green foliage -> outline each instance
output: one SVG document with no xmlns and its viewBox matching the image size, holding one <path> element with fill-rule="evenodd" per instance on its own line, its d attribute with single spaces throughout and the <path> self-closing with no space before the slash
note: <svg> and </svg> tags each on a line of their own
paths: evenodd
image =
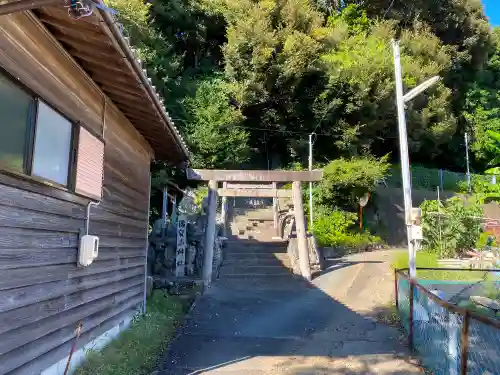
<svg viewBox="0 0 500 375">
<path fill-rule="evenodd" d="M 484 68 L 476 73 L 474 81 L 470 86 L 466 94 L 464 110 L 464 116 L 470 129 L 472 130 L 474 137 L 472 145 L 472 149 L 476 156 L 483 164 L 493 159 L 498 156 L 500 150 L 498 144 L 496 144 L 489 133 L 491 131 L 500 133 L 500 28 L 497 27 L 493 33 L 493 47 L 490 52 L 488 60 Z"/>
<path fill-rule="evenodd" d="M 335 143 L 339 150 L 355 155 L 365 150 L 381 150 L 391 144 L 397 147 L 394 142 L 395 138 L 387 139 L 387 135 L 395 135 L 396 109 L 394 105 L 394 71 L 391 41 L 396 35 L 395 25 L 391 22 L 379 22 L 372 25 L 368 32 L 358 32 L 346 37 L 334 48 L 329 50 L 320 57 L 328 77 L 328 84 L 315 103 L 318 116 L 325 116 L 325 122 L 329 122 L 341 137 Z M 441 82 L 409 103 L 406 114 L 411 152 L 417 153 L 424 149 L 428 159 L 438 156 L 440 147 L 450 140 L 456 129 L 457 124 L 456 119 L 451 110 L 452 92 Z M 401 37 L 401 59 L 404 85 L 412 88 L 432 76 L 441 75 L 452 65 L 450 50 L 445 46 L 425 27 L 403 30 Z M 325 107 L 329 110 L 325 115 Z"/>
<path fill-rule="evenodd" d="M 422 226 L 424 237 L 424 247 L 427 251 L 435 253 L 441 258 L 452 257 L 459 255 L 463 251 L 473 248 L 480 236 L 483 211 L 479 204 L 471 200 L 467 202 L 458 197 L 453 197 L 443 202 L 434 200 L 424 201 L 421 206 L 422 212 Z"/>
<path fill-rule="evenodd" d="M 342 12 L 329 16 L 327 22 L 327 26 L 334 28 L 341 27 L 345 25 L 349 34 L 352 35 L 367 33 L 370 29 L 372 22 L 367 16 L 366 12 L 357 4 L 350 4 L 343 9 Z"/>
<path fill-rule="evenodd" d="M 436 280 L 447 281 L 445 280 L 454 281 L 476 281 L 484 279 L 485 275 L 483 272 L 471 271 L 465 269 L 461 271 L 426 270 L 418 270 L 417 277 L 420 280 Z M 425 251 L 419 251 L 416 255 L 416 268 L 440 268 L 439 262 L 439 257 L 437 253 Z M 396 253 L 392 265 L 393 269 L 407 269 L 409 266 L 409 257 L 407 249 Z"/>
<path fill-rule="evenodd" d="M 370 245 L 377 244 L 381 244 L 382 240 L 378 237 L 374 236 L 367 232 L 358 232 L 354 227 L 357 217 L 354 213 L 338 210 L 332 210 L 324 208 L 320 208 L 316 213 L 314 225 L 314 233 L 318 242 L 319 246 L 326 247 L 335 247 L 340 248 L 349 252 L 365 250 Z"/>
<path fill-rule="evenodd" d="M 442 76 L 440 83 L 424 92 L 408 104 L 406 115 L 412 163 L 417 162 L 456 169 L 463 168 L 463 133 L 466 128 L 474 138 L 472 146 L 478 169 L 496 156 L 488 136 L 488 130 L 499 131 L 500 31 L 491 32 L 479 0 L 415 0 L 409 7 L 405 2 L 344 0 L 155 0 L 148 2 L 137 0 L 107 0 L 107 4 L 119 11 L 119 18 L 143 60 L 176 123 L 187 136 L 193 152 L 193 164 L 197 166 L 224 168 L 248 163 L 257 168 L 267 167 L 270 159 L 271 168 L 278 168 L 297 160 L 304 160 L 308 152 L 307 133 L 316 132 L 315 160 L 323 163 L 333 159 L 370 154 L 380 158 L 389 152 L 395 156 L 398 149 L 391 38 L 400 39 L 403 76 L 406 91 L 434 75 Z"/>
<path fill-rule="evenodd" d="M 148 301 L 146 316 L 139 316 L 133 322 L 131 327 L 122 333 L 119 338 L 115 340 L 103 349 L 99 351 L 90 351 L 87 355 L 85 364 L 76 370 L 76 375 L 148 375 L 158 366 L 162 354 L 167 348 L 170 339 L 174 337 L 176 330 L 179 326 L 188 307 L 187 301 L 173 296 L 165 296 L 163 292 L 158 290 L 154 292 Z"/>
<path fill-rule="evenodd" d="M 471 185 L 472 193 L 477 194 L 488 194 L 493 193 L 500 194 L 500 185 L 491 183 L 491 179 L 489 176 L 485 176 L 473 175 L 471 178 Z M 461 185 L 463 193 L 467 192 L 467 183 L 465 182 Z"/>
<path fill-rule="evenodd" d="M 489 142 L 486 147 L 492 156 L 492 158 L 489 162 L 487 166 L 494 167 L 486 171 L 486 173 L 495 174 L 498 170 L 500 163 L 500 132 L 493 131 L 491 130 L 487 130 L 487 134 L 489 138 Z"/>
<path fill-rule="evenodd" d="M 248 133 L 239 127 L 244 118 L 241 112 L 230 105 L 229 100 L 231 89 L 230 85 L 218 78 L 211 78 L 200 83 L 194 97 L 187 98 L 184 102 L 188 115 L 188 121 L 187 130 L 189 143 L 193 151 L 192 163 L 195 168 L 229 168 L 239 166 L 247 160 L 249 152 L 248 141 Z"/>
<path fill-rule="evenodd" d="M 367 156 L 348 159 L 341 158 L 333 161 L 324 167 L 324 175 L 315 192 L 315 202 L 319 205 L 327 207 L 337 207 L 350 210 L 357 208 L 359 198 L 369 192 L 373 192 L 377 183 L 383 179 L 389 170 L 388 157 L 386 156 L 379 159 Z"/>
<path fill-rule="evenodd" d="M 122 23 L 125 32 L 131 39 L 131 41 L 141 59 L 145 62 L 148 72 L 153 78 L 160 91 L 165 94 L 167 81 L 168 77 L 175 75 L 179 68 L 179 56 L 175 54 L 173 46 L 167 39 L 162 31 L 156 28 L 151 27 L 150 20 L 152 5 L 141 0 L 106 0 L 107 5 L 118 11 L 118 19 Z"/>
<path fill-rule="evenodd" d="M 485 232 L 482 232 L 476 242 L 475 247 L 477 249 L 485 249 L 487 245 L 488 246 L 496 247 L 498 246 L 496 238 L 489 233 Z M 493 239 L 493 241 L 490 241 L 491 236 Z"/>
<path fill-rule="evenodd" d="M 199 186 L 195 191 L 195 196 L 194 200 L 196 205 L 201 208 L 203 200 L 204 199 L 208 196 L 208 187 L 206 186 Z"/>
</svg>

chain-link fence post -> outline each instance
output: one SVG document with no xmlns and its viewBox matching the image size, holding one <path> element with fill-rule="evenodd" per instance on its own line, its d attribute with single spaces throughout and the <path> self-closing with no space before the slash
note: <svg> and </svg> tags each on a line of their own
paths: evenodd
<svg viewBox="0 0 500 375">
<path fill-rule="evenodd" d="M 394 279 L 395 297 L 395 302 L 396 310 L 399 311 L 399 303 L 398 292 L 399 294 L 398 285 L 398 269 L 395 269 L 394 272 Z"/>
<path fill-rule="evenodd" d="M 414 280 L 411 278 L 409 278 L 409 332 L 409 346 L 413 351 L 414 345 L 413 347 L 414 329 L 414 289 L 415 291 L 414 284 Z"/>
<path fill-rule="evenodd" d="M 470 314 L 467 309 L 464 314 L 464 318 L 461 333 L 461 344 L 460 342 L 461 352 L 460 375 L 466 375 L 467 373 L 468 354 L 469 340 L 469 328 Z"/>
</svg>

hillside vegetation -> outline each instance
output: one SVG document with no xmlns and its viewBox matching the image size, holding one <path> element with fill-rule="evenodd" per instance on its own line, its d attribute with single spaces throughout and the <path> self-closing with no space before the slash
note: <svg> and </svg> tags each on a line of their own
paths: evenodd
<svg viewBox="0 0 500 375">
<path fill-rule="evenodd" d="M 301 0 L 153 0 L 146 4 L 141 0 L 108 0 L 109 5 L 119 11 L 119 18 L 146 63 L 148 71 L 161 91 L 172 116 L 187 138 L 193 152 L 193 164 L 197 167 L 227 167 L 245 165 L 276 168 L 303 161 L 307 155 L 307 134 L 316 132 L 315 154 L 318 163 L 345 156 L 372 154 L 378 158 L 391 152 L 391 158 L 397 160 L 397 134 L 391 39 L 401 39 L 404 82 L 407 90 L 435 74 L 444 77 L 442 81 L 408 105 L 407 116 L 412 162 L 448 169 L 462 169 L 464 165 L 463 134 L 466 130 L 473 136 L 474 167 L 481 171 L 489 157 L 487 130 L 499 130 L 500 70 L 499 30 L 491 30 L 479 0 L 416 0 L 410 6 L 389 0 L 367 1 Z"/>
</svg>

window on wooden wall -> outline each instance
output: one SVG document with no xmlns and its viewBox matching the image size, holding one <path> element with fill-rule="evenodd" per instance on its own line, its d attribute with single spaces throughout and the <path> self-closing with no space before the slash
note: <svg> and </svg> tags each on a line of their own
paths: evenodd
<svg viewBox="0 0 500 375">
<path fill-rule="evenodd" d="M 38 104 L 36 119 L 32 171 L 33 175 L 44 178 L 62 185 L 68 186 L 69 165 L 70 161 L 73 124 L 39 99 Z"/>
<path fill-rule="evenodd" d="M 34 105 L 34 99 L 19 87 L 6 78 L 0 75 L 0 165 L 16 171 L 23 172 L 26 164 L 26 153 L 28 142 L 27 143 L 30 127 L 31 115 Z"/>
<path fill-rule="evenodd" d="M 30 176 L 41 182 L 45 182 L 93 199 L 100 199 L 102 194 L 104 147 L 103 141 L 79 124 L 74 123 L 42 100 L 0 73 L 0 169 Z"/>
</svg>

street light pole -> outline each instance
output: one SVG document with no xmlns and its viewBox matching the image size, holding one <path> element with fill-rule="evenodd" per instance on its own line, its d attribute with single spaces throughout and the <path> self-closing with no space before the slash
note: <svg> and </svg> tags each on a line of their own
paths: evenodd
<svg viewBox="0 0 500 375">
<path fill-rule="evenodd" d="M 310 226 L 309 230 L 312 231 L 313 227 L 313 207 L 312 186 L 312 182 L 309 182 L 309 208 Z M 313 163 L 313 140 L 312 142 L 313 133 L 309 134 L 309 171 L 312 171 Z"/>
<path fill-rule="evenodd" d="M 405 104 L 436 83 L 440 80 L 439 76 L 432 77 L 410 91 L 404 96 L 403 89 L 399 42 L 393 40 L 392 43 L 394 57 L 396 92 L 396 100 L 398 116 L 399 139 L 404 201 L 405 217 L 405 222 L 407 229 L 407 234 L 409 257 L 409 273 L 411 278 L 416 278 L 416 266 L 415 262 L 416 256 L 416 242 L 422 239 L 421 227 L 414 224 L 412 216 L 411 179 L 409 159 L 407 134 L 405 114 Z"/>
<path fill-rule="evenodd" d="M 407 237 L 409 257 L 409 262 L 410 278 L 416 277 L 415 248 L 411 236 L 412 232 L 411 213 L 412 208 L 411 187 L 411 179 L 409 161 L 408 145 L 406 124 L 404 102 L 403 86 L 400 59 L 400 51 L 399 42 L 393 40 L 392 43 L 394 58 L 396 93 L 396 101 L 398 116 L 399 142 L 400 146 L 400 154 L 402 177 L 404 202 L 405 216 L 405 222 L 407 230 Z"/>
<path fill-rule="evenodd" d="M 469 164 L 468 142 L 468 135 L 466 131 L 464 136 L 465 138 L 465 142 L 466 162 L 466 175 L 468 188 L 468 192 L 471 193 L 471 180 Z"/>
</svg>

